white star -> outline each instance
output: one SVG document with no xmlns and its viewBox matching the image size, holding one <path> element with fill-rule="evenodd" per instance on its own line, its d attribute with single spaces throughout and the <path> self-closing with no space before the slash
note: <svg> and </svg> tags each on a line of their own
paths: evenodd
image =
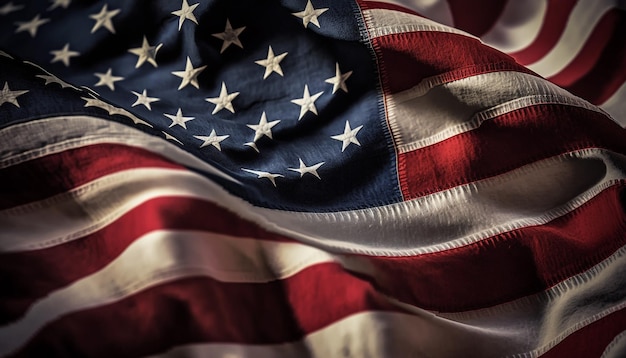
<svg viewBox="0 0 626 358">
<path fill-rule="evenodd" d="M 333 89 L 332 93 L 334 94 L 338 89 L 342 89 L 343 91 L 347 93 L 348 91 L 345 81 L 350 77 L 353 71 L 350 71 L 343 74 L 341 73 L 338 62 L 337 64 L 336 62 L 336 72 L 335 76 L 327 79 L 324 81 L 327 83 L 333 84 Z"/>
<path fill-rule="evenodd" d="M 276 187 L 276 185 L 275 178 L 280 177 L 284 177 L 283 175 L 266 172 L 262 171 L 258 171 L 244 168 L 240 168 L 244 171 L 257 175 L 257 179 L 265 178 L 269 179 L 274 186 Z"/>
<path fill-rule="evenodd" d="M 166 114 L 163 115 L 173 120 L 169 127 L 173 127 L 174 125 L 178 125 L 184 128 L 184 129 L 188 129 L 187 128 L 185 123 L 194 119 L 196 118 L 194 117 L 183 117 L 181 108 L 178 108 L 176 115 Z"/>
<path fill-rule="evenodd" d="M 198 68 L 194 68 L 191 62 L 189 57 L 187 57 L 185 71 L 173 71 L 172 74 L 181 78 L 182 78 L 181 83 L 177 89 L 180 90 L 190 84 L 195 87 L 199 88 L 197 77 L 207 66 L 202 66 Z"/>
<path fill-rule="evenodd" d="M 217 135 L 214 129 L 213 129 L 210 134 L 209 136 L 194 136 L 195 138 L 203 141 L 203 144 L 199 147 L 202 148 L 206 146 L 211 145 L 218 149 L 220 152 L 221 150 L 220 142 L 221 142 L 229 137 L 229 135 Z"/>
<path fill-rule="evenodd" d="M 138 59 L 135 68 L 139 68 L 142 65 L 147 61 L 155 67 L 158 67 L 155 58 L 158 51 L 163 45 L 162 43 L 155 46 L 150 46 L 145 36 L 143 38 L 142 46 L 138 48 L 129 49 L 128 52 L 132 53 L 138 56 Z"/>
<path fill-rule="evenodd" d="M 112 70 L 113 69 L 109 68 L 106 73 L 94 73 L 95 76 L 99 77 L 99 81 L 95 84 L 96 88 L 98 86 L 104 86 L 106 85 L 110 90 L 114 91 L 115 89 L 114 82 L 120 81 L 124 79 L 123 77 L 115 76 L 112 75 Z"/>
<path fill-rule="evenodd" d="M 60 84 L 61 88 L 72 88 L 76 90 L 79 90 L 76 87 L 64 81 L 53 75 L 38 75 L 35 77 L 40 78 L 45 80 L 44 86 L 49 84 L 54 83 Z"/>
<path fill-rule="evenodd" d="M 303 116 L 309 111 L 317 115 L 318 113 L 314 103 L 323 93 L 323 91 L 319 92 L 312 96 L 311 96 L 309 92 L 308 85 L 305 85 L 304 89 L 303 98 L 291 100 L 291 102 L 300 106 L 301 106 L 300 110 L 300 114 L 298 120 L 302 119 Z"/>
<path fill-rule="evenodd" d="M 282 68 L 280 66 L 280 62 L 284 59 L 288 52 L 283 53 L 275 57 L 273 50 L 271 46 L 269 46 L 267 58 L 263 60 L 258 60 L 254 62 L 257 64 L 265 67 L 265 71 L 263 79 L 266 79 L 272 72 L 276 72 L 281 76 L 283 76 Z"/>
<path fill-rule="evenodd" d="M 124 109 L 116 107 L 110 104 L 95 98 L 81 97 L 82 99 L 86 101 L 84 107 L 96 107 L 107 111 L 109 115 L 116 115 L 116 114 L 124 116 L 132 120 L 136 124 L 142 124 L 150 127 L 154 127 L 149 123 L 144 121 Z"/>
<path fill-rule="evenodd" d="M 24 63 L 33 66 L 46 73 L 46 75 L 36 75 L 37 78 L 40 78 L 45 80 L 45 84 L 43 85 L 49 85 L 47 84 L 55 83 L 59 84 L 62 88 L 71 88 L 76 90 L 78 91 L 80 90 L 76 87 L 60 79 L 46 70 L 40 66 L 32 62 L 28 61 L 24 61 Z"/>
<path fill-rule="evenodd" d="M 356 136 L 358 132 L 362 129 L 363 125 L 360 126 L 354 129 L 351 129 L 349 122 L 350 121 L 346 121 L 344 130 L 343 134 L 331 136 L 331 138 L 337 140 L 342 141 L 342 153 L 351 143 L 361 146 Z"/>
<path fill-rule="evenodd" d="M 86 90 L 92 97 L 97 98 L 99 95 L 96 91 L 89 87 L 84 85 L 79 86 L 84 90 Z"/>
<path fill-rule="evenodd" d="M 238 37 L 245 29 L 247 27 L 242 27 L 235 29 L 233 29 L 230 23 L 228 17 L 226 21 L 226 26 L 224 32 L 212 34 L 212 36 L 216 37 L 223 40 L 223 42 L 220 53 L 222 53 L 232 44 L 233 44 L 243 49 L 243 46 L 240 41 Z"/>
<path fill-rule="evenodd" d="M 323 8 L 315 9 L 312 4 L 310 0 L 308 0 L 304 11 L 293 13 L 293 15 L 302 19 L 304 27 L 306 28 L 310 22 L 320 28 L 320 25 L 318 21 L 318 16 L 319 16 L 328 10 L 328 8 Z"/>
<path fill-rule="evenodd" d="M 4 103 L 8 103 L 12 104 L 17 107 L 20 108 L 20 106 L 16 98 L 30 91 L 26 90 L 21 90 L 11 91 L 8 85 L 8 82 L 5 82 L 4 87 L 0 93 L 0 105 L 1 107 Z"/>
<path fill-rule="evenodd" d="M 49 85 L 47 84 L 55 83 L 59 84 L 62 88 L 72 88 L 78 91 L 80 90 L 76 87 L 60 79 L 46 70 L 40 66 L 32 62 L 28 61 L 24 61 L 24 63 L 31 65 L 46 73 L 46 75 L 36 75 L 37 78 L 40 78 L 45 80 L 45 84 L 43 85 Z"/>
<path fill-rule="evenodd" d="M 171 14 L 179 16 L 179 23 L 178 30 L 180 31 L 185 20 L 188 19 L 198 25 L 198 22 L 193 13 L 194 9 L 200 4 L 198 3 L 194 4 L 190 6 L 187 1 L 188 0 L 183 0 L 180 10 L 173 11 Z"/>
<path fill-rule="evenodd" d="M 163 135 L 164 133 L 165 139 L 166 139 L 174 141 L 180 144 L 180 145 L 184 145 L 181 141 L 166 132 L 162 131 Z"/>
<path fill-rule="evenodd" d="M 258 153 L 260 153 L 260 152 L 255 142 L 247 142 L 243 144 L 252 148 Z"/>
<path fill-rule="evenodd" d="M 0 8 L 0 15 L 6 15 L 12 12 L 17 11 L 23 8 L 25 6 L 21 5 L 14 5 L 12 1 L 1 7 Z"/>
<path fill-rule="evenodd" d="M 60 50 L 54 50 L 49 52 L 54 55 L 54 57 L 51 61 L 51 63 L 57 62 L 58 61 L 62 61 L 65 66 L 67 67 L 69 66 L 70 58 L 73 57 L 78 56 L 81 54 L 78 52 L 69 50 L 69 43 L 66 43 L 64 47 Z"/>
<path fill-rule="evenodd" d="M 317 172 L 317 168 L 318 169 L 326 162 L 320 162 L 311 166 L 306 166 L 304 162 L 299 157 L 299 168 L 288 168 L 286 169 L 291 170 L 300 173 L 301 177 L 308 173 L 313 175 L 319 179 L 321 179 L 321 178 Z"/>
<path fill-rule="evenodd" d="M 40 26 L 50 21 L 49 19 L 40 19 L 40 15 L 38 13 L 31 21 L 25 22 L 18 22 L 14 23 L 19 26 L 18 27 L 15 32 L 16 33 L 23 31 L 28 31 L 32 37 L 35 37 L 39 26 Z"/>
<path fill-rule="evenodd" d="M 92 28 L 91 33 L 93 33 L 103 26 L 112 33 L 116 33 L 112 23 L 112 18 L 117 15 L 120 11 L 120 9 L 116 9 L 114 10 L 108 11 L 108 4 L 105 4 L 101 10 L 98 14 L 93 14 L 88 17 L 97 21 Z"/>
<path fill-rule="evenodd" d="M 151 103 L 153 102 L 160 101 L 160 99 L 155 97 L 151 97 L 147 96 L 147 91 L 145 88 L 142 93 L 134 92 L 136 91 L 131 91 L 133 94 L 137 96 L 137 100 L 132 104 L 132 108 L 138 105 L 143 105 L 149 110 L 151 110 Z"/>
<path fill-rule="evenodd" d="M 272 139 L 272 134 L 271 129 L 281 121 L 279 120 L 275 120 L 268 123 L 265 112 L 263 112 L 258 125 L 252 125 L 248 124 L 247 126 L 251 129 L 255 131 L 255 136 L 252 142 L 256 142 L 259 139 L 264 135 Z"/>
<path fill-rule="evenodd" d="M 224 108 L 228 110 L 232 113 L 236 112 L 235 111 L 232 105 L 232 101 L 239 95 L 239 92 L 228 93 L 226 86 L 224 82 L 222 82 L 221 90 L 219 96 L 219 97 L 210 98 L 206 98 L 205 100 L 216 105 L 212 113 L 215 114 Z"/>
<path fill-rule="evenodd" d="M 53 3 L 48 9 L 48 11 L 50 11 L 58 7 L 61 7 L 66 8 L 70 5 L 71 1 L 72 0 L 51 0 L 52 4 Z"/>
</svg>

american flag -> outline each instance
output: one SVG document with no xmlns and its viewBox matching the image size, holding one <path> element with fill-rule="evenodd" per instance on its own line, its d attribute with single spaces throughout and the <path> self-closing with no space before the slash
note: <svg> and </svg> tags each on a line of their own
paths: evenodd
<svg viewBox="0 0 626 358">
<path fill-rule="evenodd" d="M 239 1 L 178 0 L 166 1 L 12 1 L 0 5 L 0 356 L 179 357 L 626 357 L 626 120 L 626 14 L 620 1 L 474 0 L 355 1 L 321 0 Z"/>
</svg>

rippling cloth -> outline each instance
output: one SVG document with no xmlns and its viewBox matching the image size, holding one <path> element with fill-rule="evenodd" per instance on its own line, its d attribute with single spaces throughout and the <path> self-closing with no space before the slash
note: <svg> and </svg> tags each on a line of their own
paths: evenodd
<svg viewBox="0 0 626 358">
<path fill-rule="evenodd" d="M 626 192 L 625 81 L 626 77 L 625 14 L 618 1 L 435 1 L 391 2 L 320 0 L 248 1 L 127 1 L 11 1 L 0 6 L 0 356 L 184 357 L 626 357 Z"/>
</svg>

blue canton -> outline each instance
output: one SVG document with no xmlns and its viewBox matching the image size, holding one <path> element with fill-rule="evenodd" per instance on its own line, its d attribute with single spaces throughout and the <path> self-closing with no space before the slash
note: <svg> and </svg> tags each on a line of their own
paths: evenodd
<svg viewBox="0 0 626 358">
<path fill-rule="evenodd" d="M 96 2 L 56 0 L 4 2 L 0 8 L 1 88 L 6 85 L 11 90 L 31 90 L 17 97 L 20 105 L 0 105 L 0 127 L 53 115 L 87 113 L 119 122 L 163 138 L 213 165 L 243 184 L 212 177 L 231 192 L 259 206 L 298 211 L 335 211 L 378 206 L 403 200 L 397 179 L 395 153 L 385 120 L 376 67 L 358 9 L 354 3 L 334 0 L 252 1 L 118 1 Z M 25 69 L 11 70 L 10 57 L 27 61 L 38 76 L 25 80 L 18 76 Z"/>
</svg>

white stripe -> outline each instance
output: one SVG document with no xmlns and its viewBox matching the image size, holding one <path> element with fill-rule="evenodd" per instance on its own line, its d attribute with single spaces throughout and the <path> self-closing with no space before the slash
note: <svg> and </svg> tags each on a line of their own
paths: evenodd
<svg viewBox="0 0 626 358">
<path fill-rule="evenodd" d="M 481 37 L 482 41 L 502 51 L 507 53 L 519 51 L 529 46 L 537 37 L 542 26 L 548 6 L 547 0 L 527 0 L 523 1 L 513 0 L 508 0 L 498 20 L 490 30 Z"/>
<path fill-rule="evenodd" d="M 563 33 L 555 46 L 542 58 L 538 61 L 527 66 L 527 67 L 545 77 L 551 77 L 562 71 L 569 64 L 573 61 L 585 44 L 592 32 L 596 27 L 602 16 L 617 5 L 617 0 L 581 0 L 576 3 L 573 9 Z"/>
<path fill-rule="evenodd" d="M 460 186 L 412 200 L 380 207 L 336 213 L 311 213 L 267 212 L 262 214 L 270 220 L 269 229 L 305 241 L 318 244 L 327 249 L 359 253 L 375 256 L 408 256 L 443 251 L 468 245 L 499 234 L 530 226 L 542 225 L 568 213 L 585 203 L 607 188 L 626 178 L 626 173 L 619 168 L 626 168 L 626 156 L 608 153 L 601 150 L 583 150 L 537 162 L 499 176 Z"/>
<path fill-rule="evenodd" d="M 476 37 L 458 29 L 437 23 L 437 22 L 418 16 L 400 11 L 384 9 L 372 9 L 363 11 L 363 15 L 365 19 L 370 38 L 374 38 L 389 35 L 408 32 L 430 31 L 451 33 L 463 35 L 472 38 L 477 39 Z"/>
<path fill-rule="evenodd" d="M 153 168 L 142 168 L 122 171 L 105 176 L 72 190 L 41 201 L 6 210 L 0 212 L 0 224 L 5 230 L 0 231 L 0 252 L 42 249 L 74 240 L 97 231 L 108 225 L 132 209 L 151 199 L 168 196 L 192 197 L 206 189 L 206 181 L 200 175 L 184 170 Z"/>
<path fill-rule="evenodd" d="M 412 151 L 441 141 L 476 128 L 485 120 L 531 105 L 545 103 L 572 105 L 595 111 L 599 109 L 580 98 L 573 96 L 563 89 L 537 76 L 511 71 L 493 72 L 473 76 L 443 84 L 444 78 L 440 76 L 427 79 L 410 89 L 386 96 L 386 101 L 389 124 L 399 152 Z"/>
<path fill-rule="evenodd" d="M 266 282 L 291 276 L 307 267 L 319 263 L 333 261 L 329 254 L 314 248 L 292 243 L 280 243 L 230 237 L 202 232 L 168 231 L 157 231 L 145 235 L 130 245 L 122 254 L 103 269 L 49 295 L 33 304 L 22 319 L 0 329 L 0 357 L 18 348 L 42 327 L 66 314 L 115 302 L 147 288 L 178 279 L 196 276 L 208 276 L 221 281 L 234 282 Z"/>
<path fill-rule="evenodd" d="M 611 115 L 612 118 L 623 127 L 626 127 L 626 81 L 620 87 L 609 99 L 600 106 L 601 108 Z"/>
<path fill-rule="evenodd" d="M 330 250 L 376 255 L 405 256 L 445 250 L 470 244 L 495 235 L 524 227 L 544 224 L 573 210 L 625 177 L 626 157 L 600 149 L 587 149 L 543 160 L 499 176 L 460 186 L 409 201 L 384 206 L 352 211 L 324 213 L 299 213 L 255 207 L 230 194 L 213 182 L 196 173 L 167 169 L 138 169 L 124 171 L 101 178 L 73 191 L 49 199 L 0 212 L 0 251 L 19 251 L 54 246 L 86 235 L 106 225 L 146 200 L 164 196 L 192 197 L 214 202 L 270 231 Z"/>
<path fill-rule="evenodd" d="M 584 272 L 559 283 L 547 290 L 540 293 L 488 308 L 457 313 L 442 313 L 438 315 L 443 318 L 481 330 L 487 335 L 498 332 L 510 339 L 512 345 L 498 355 L 525 358 L 535 358 L 545 353 L 573 333 L 615 312 L 626 308 L 626 285 L 623 280 L 626 275 L 626 245 L 602 262 Z M 401 304 L 402 307 L 413 310 L 411 306 Z"/>
<path fill-rule="evenodd" d="M 614 338 L 606 348 L 602 354 L 601 358 L 621 358 L 626 357 L 626 331 L 623 331 Z"/>
<path fill-rule="evenodd" d="M 238 183 L 238 181 L 225 173 L 159 137 L 148 135 L 138 130 L 128 126 L 96 117 L 82 115 L 80 116 L 68 116 L 54 117 L 17 124 L 0 130 L 0 143 L 5 143 L 0 148 L 0 169 L 73 148 L 103 143 L 120 144 L 141 148 L 155 153 L 182 165 L 219 176 L 225 179 Z"/>
<path fill-rule="evenodd" d="M 447 0 L 371 0 L 367 0 L 364 2 L 370 2 L 374 1 L 398 5 L 414 11 L 425 17 L 442 24 L 454 27 L 454 20 Z"/>
</svg>

